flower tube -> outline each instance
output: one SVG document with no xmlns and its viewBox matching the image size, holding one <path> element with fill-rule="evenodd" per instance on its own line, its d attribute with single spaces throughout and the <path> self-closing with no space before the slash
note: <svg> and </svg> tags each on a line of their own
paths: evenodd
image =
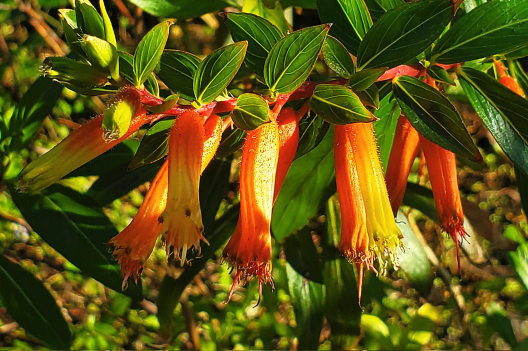
<svg viewBox="0 0 528 351">
<path fill-rule="evenodd" d="M 275 202 L 286 176 L 295 156 L 297 150 L 299 139 L 299 124 L 298 119 L 294 110 L 290 108 L 283 108 L 277 118 L 279 138 L 279 154 L 276 174 L 275 178 L 274 197 Z"/>
</svg>

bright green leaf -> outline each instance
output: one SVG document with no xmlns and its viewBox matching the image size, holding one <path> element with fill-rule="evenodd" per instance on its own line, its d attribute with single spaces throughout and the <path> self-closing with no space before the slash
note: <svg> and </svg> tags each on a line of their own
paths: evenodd
<svg viewBox="0 0 528 351">
<path fill-rule="evenodd" d="M 233 122 L 237 127 L 243 130 L 253 130 L 265 123 L 269 122 L 269 118 L 270 110 L 267 101 L 262 97 L 255 94 L 246 93 L 239 96 L 236 105 L 231 114 Z"/>
<path fill-rule="evenodd" d="M 290 31 L 290 27 L 284 15 L 284 12 L 280 2 L 265 3 L 265 1 L 261 0 L 244 0 L 242 8 L 242 12 L 255 14 L 256 15 L 267 20 L 280 29 L 281 33 L 286 33 Z"/>
<path fill-rule="evenodd" d="M 355 66 L 350 54 L 346 48 L 338 40 L 331 36 L 327 36 L 324 44 L 322 50 L 323 56 L 325 61 L 330 68 L 340 76 L 347 79 L 351 77 L 355 72 Z"/>
<path fill-rule="evenodd" d="M 354 92 L 365 90 L 375 83 L 378 78 L 388 69 L 384 68 L 373 68 L 371 69 L 366 69 L 355 73 L 349 80 L 348 84 Z"/>
<path fill-rule="evenodd" d="M 232 6 L 237 6 L 237 4 L 232 1 L 214 0 L 202 0 L 198 1 L 192 0 L 180 0 L 176 1 L 172 0 L 158 0 L 154 1 L 150 0 L 129 0 L 130 2 L 139 7 L 148 13 L 154 16 L 168 18 L 174 18 L 183 19 L 200 17 L 205 14 L 222 10 L 227 7 Z"/>
<path fill-rule="evenodd" d="M 95 36 L 102 39 L 106 39 L 104 26 L 103 19 L 89 0 L 75 0 L 75 8 L 77 24 L 82 34 L 86 34 Z"/>
<path fill-rule="evenodd" d="M 161 56 L 159 70 L 156 71 L 157 76 L 175 93 L 179 93 L 188 100 L 194 100 L 193 81 L 194 75 L 201 61 L 198 57 L 186 52 L 173 50 L 165 50 Z"/>
<path fill-rule="evenodd" d="M 377 141 L 381 163 L 384 170 L 386 170 L 395 134 L 397 122 L 401 112 L 396 100 L 392 97 L 392 93 L 388 93 L 382 100 L 379 109 L 373 113 L 378 120 L 373 122 L 374 130 Z"/>
<path fill-rule="evenodd" d="M 134 83 L 137 87 L 144 83 L 147 78 L 154 70 L 158 64 L 169 35 L 169 28 L 172 23 L 171 21 L 165 21 L 160 23 L 150 30 L 143 38 L 138 45 L 134 54 L 133 69 L 135 78 Z"/>
</svg>

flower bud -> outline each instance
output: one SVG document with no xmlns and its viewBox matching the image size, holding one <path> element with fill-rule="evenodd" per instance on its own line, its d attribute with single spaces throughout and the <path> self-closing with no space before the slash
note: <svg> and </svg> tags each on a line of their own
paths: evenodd
<svg viewBox="0 0 528 351">
<path fill-rule="evenodd" d="M 140 106 L 140 95 L 136 88 L 128 87 L 119 92 L 114 99 L 114 101 L 103 114 L 102 128 L 103 132 L 103 138 L 107 143 L 122 137 L 128 130 L 132 119 L 136 114 Z"/>
<path fill-rule="evenodd" d="M 117 48 L 107 41 L 91 35 L 83 35 L 80 41 L 81 46 L 87 57 L 94 67 L 110 72 L 113 78 L 117 78 L 119 76 L 118 57 Z"/>
<path fill-rule="evenodd" d="M 64 57 L 47 57 L 41 69 L 42 74 L 47 77 L 55 80 L 59 82 L 66 82 L 72 85 L 81 87 L 82 88 L 90 88 L 102 85 L 107 82 L 107 76 L 106 74 L 87 64 Z"/>
</svg>

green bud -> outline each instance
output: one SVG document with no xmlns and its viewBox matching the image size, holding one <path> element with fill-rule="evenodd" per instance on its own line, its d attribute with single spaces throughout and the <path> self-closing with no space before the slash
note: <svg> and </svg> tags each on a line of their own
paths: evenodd
<svg viewBox="0 0 528 351">
<path fill-rule="evenodd" d="M 83 36 L 80 42 L 82 48 L 86 54 L 86 56 L 91 63 L 97 68 L 109 72 L 114 79 L 119 76 L 118 54 L 115 46 L 105 40 L 89 35 L 83 35 Z"/>
<path fill-rule="evenodd" d="M 43 75 L 60 82 L 67 82 L 80 87 L 87 88 L 104 85 L 107 81 L 107 74 L 100 71 L 94 67 L 84 63 L 65 57 L 48 57 L 44 62 L 44 64 L 41 69 Z"/>
<path fill-rule="evenodd" d="M 75 9 L 78 27 L 83 34 L 93 35 L 102 39 L 106 39 L 104 27 L 103 20 L 93 5 L 87 0 L 75 0 Z"/>
<path fill-rule="evenodd" d="M 133 102 L 125 100 L 120 100 L 111 105 L 104 113 L 102 123 L 103 137 L 106 142 L 110 142 L 118 139 L 125 135 L 129 128 L 131 121 L 135 114 L 138 106 Z"/>
<path fill-rule="evenodd" d="M 75 10 L 69 9 L 59 9 L 59 15 L 64 34 L 69 45 L 71 49 L 80 54 L 84 56 L 84 52 L 81 47 L 79 41 L 80 37 L 78 28 L 77 23 Z"/>
<path fill-rule="evenodd" d="M 243 130 L 253 130 L 265 123 L 269 122 L 269 114 L 270 112 L 268 104 L 265 99 L 257 95 L 247 93 L 239 96 L 237 100 L 237 104 L 232 112 L 231 116 L 234 123 L 237 127 Z"/>
</svg>

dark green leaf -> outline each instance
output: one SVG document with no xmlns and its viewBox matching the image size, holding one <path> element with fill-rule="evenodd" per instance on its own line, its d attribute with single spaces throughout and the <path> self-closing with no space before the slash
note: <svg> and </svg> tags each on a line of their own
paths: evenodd
<svg viewBox="0 0 528 351">
<path fill-rule="evenodd" d="M 158 0 L 154 1 L 150 0 L 128 0 L 132 3 L 152 15 L 157 17 L 185 19 L 199 17 L 207 13 L 219 11 L 230 6 L 238 6 L 231 1 L 215 0 L 201 0 L 198 2 L 194 0 L 180 0 L 176 1 L 172 0 Z"/>
<path fill-rule="evenodd" d="M 320 18 L 323 23 L 333 23 L 330 34 L 339 39 L 352 54 L 356 55 L 361 42 L 372 25 L 372 20 L 364 1 L 360 0 L 317 0 L 317 6 Z"/>
<path fill-rule="evenodd" d="M 517 82 L 525 94 L 528 93 L 528 76 L 524 70 L 519 62 L 520 61 L 515 60 L 509 65 L 510 73 L 517 81 Z"/>
<path fill-rule="evenodd" d="M 386 12 L 380 5 L 377 0 L 365 0 L 365 3 L 371 16 L 373 22 L 375 22 Z"/>
<path fill-rule="evenodd" d="M 433 280 L 432 268 L 423 247 L 423 245 L 416 235 L 413 229 L 409 224 L 409 219 L 400 211 L 398 211 L 396 222 L 403 235 L 402 243 L 404 249 L 398 248 L 397 254 L 399 266 L 409 281 L 423 296 L 427 296 L 430 290 Z"/>
<path fill-rule="evenodd" d="M 523 0 L 512 0 L 508 1 L 491 1 L 479 6 L 458 20 L 442 37 L 434 47 L 431 60 L 440 63 L 455 63 L 473 60 L 497 54 L 501 54 L 524 45 L 528 44 L 528 3 Z"/>
<path fill-rule="evenodd" d="M 365 36 L 359 47 L 357 55 L 358 59 L 357 64 L 360 70 L 371 67 L 387 67 L 391 68 L 406 62 L 423 52 L 443 31 L 451 19 L 452 8 L 449 0 L 423 0 L 412 3 L 407 3 L 391 10 L 379 18 Z"/>
<path fill-rule="evenodd" d="M 393 92 L 400 106 L 413 126 L 423 136 L 446 149 L 471 160 L 477 160 L 482 159 L 480 155 L 465 127 L 460 116 L 457 111 L 447 98 L 434 88 L 419 80 L 413 77 L 403 76 L 393 80 Z"/>
<path fill-rule="evenodd" d="M 199 104 L 203 104 L 211 102 L 228 86 L 238 71 L 243 62 L 247 48 L 249 42 L 243 41 L 222 47 L 214 51 L 210 54 L 200 63 L 194 76 L 193 83 L 194 96 Z"/>
<path fill-rule="evenodd" d="M 506 312 L 497 302 L 493 301 L 486 307 L 486 313 L 488 322 L 492 327 L 500 336 L 503 340 L 507 342 L 510 346 L 515 347 L 518 343 L 517 339 L 515 335 L 511 321 Z"/>
<path fill-rule="evenodd" d="M 269 118 L 270 110 L 267 101 L 262 97 L 255 94 L 245 93 L 238 97 L 236 105 L 231 114 L 233 122 L 237 127 L 243 130 L 253 130 L 265 123 L 269 122 Z"/>
<path fill-rule="evenodd" d="M 280 3 L 274 0 L 244 0 L 244 4 L 242 7 L 242 12 L 252 13 L 269 21 L 279 28 L 282 33 L 286 33 L 290 31 L 290 26 L 286 20 L 286 17 L 284 17 L 284 12 Z"/>
<path fill-rule="evenodd" d="M 524 58 L 524 57 L 528 56 L 528 46 L 520 46 L 522 47 L 513 50 L 509 52 L 504 54 L 504 58 L 509 60 L 516 59 Z"/>
<path fill-rule="evenodd" d="M 239 13 L 229 12 L 227 15 L 227 25 L 234 41 L 237 42 L 246 40 L 248 43 L 247 53 L 245 58 L 245 62 L 247 66 L 260 76 L 264 76 L 264 64 L 269 53 L 274 44 L 284 36 L 279 29 L 267 20 L 253 14 L 245 13 Z"/>
<path fill-rule="evenodd" d="M 221 158 L 230 155 L 242 147 L 245 139 L 246 131 L 236 128 L 229 128 L 223 132 L 221 142 L 219 146 L 217 152 L 215 156 Z"/>
<path fill-rule="evenodd" d="M 192 54 L 181 51 L 171 50 L 165 50 L 161 56 L 160 65 L 160 69 L 156 73 L 161 80 L 175 93 L 179 93 L 187 99 L 192 101 L 194 98 L 193 85 L 193 77 L 200 62 L 200 59 Z"/>
<path fill-rule="evenodd" d="M 439 66 L 435 65 L 431 66 L 427 69 L 427 75 L 436 81 L 437 81 L 441 83 L 445 83 L 450 85 L 455 86 L 454 82 L 449 75 L 449 74 L 446 70 Z"/>
<path fill-rule="evenodd" d="M 82 34 L 86 34 L 95 36 L 105 40 L 105 32 L 102 18 L 97 11 L 90 1 L 86 0 L 75 0 L 75 9 L 77 24 Z"/>
<path fill-rule="evenodd" d="M 108 251 L 106 245 L 111 238 L 118 234 L 115 228 L 96 203 L 87 196 L 65 187 L 58 185 L 53 185 L 41 193 L 33 195 L 21 193 L 14 190 L 10 191 L 14 201 L 24 217 L 31 226 L 45 241 L 84 273 L 120 293 L 122 280 L 119 266 Z M 130 285 L 123 293 L 137 299 L 141 299 L 141 288 L 135 285 Z"/>
<path fill-rule="evenodd" d="M 299 350 L 318 350 L 319 346 L 319 340 L 324 318 L 324 287 L 322 283 L 318 283 L 306 279 L 288 264 L 286 267 L 290 295 L 295 314 L 295 320 L 297 325 L 296 332 Z"/>
<path fill-rule="evenodd" d="M 173 314 L 181 295 L 186 287 L 203 268 L 209 259 L 213 257 L 215 253 L 229 238 L 233 233 L 236 227 L 239 213 L 239 205 L 232 207 L 214 223 L 214 231 L 207 238 L 209 245 L 202 243 L 202 257 L 194 261 L 192 266 L 187 266 L 181 275 L 176 279 L 166 275 L 161 284 L 157 300 L 158 312 L 158 318 L 160 322 L 160 332 L 167 334 L 171 334 L 172 328 Z"/>
<path fill-rule="evenodd" d="M 95 181 L 87 192 L 88 195 L 101 207 L 108 205 L 113 201 L 125 195 L 145 182 L 152 180 L 161 166 L 161 162 L 159 162 L 147 167 L 141 167 L 131 171 L 126 167 L 121 168 L 113 172 L 102 175 Z"/>
<path fill-rule="evenodd" d="M 138 149 L 131 161 L 129 167 L 129 169 L 133 170 L 142 166 L 156 162 L 165 156 L 168 151 L 168 139 L 170 130 L 174 123 L 174 119 L 163 119 L 155 124 L 150 128 L 142 139 Z"/>
<path fill-rule="evenodd" d="M 438 223 L 438 215 L 432 191 L 429 189 L 414 183 L 408 182 L 406 187 L 406 191 L 403 200 L 404 204 L 420 211 L 436 222 Z"/>
<path fill-rule="evenodd" d="M 314 149 L 322 141 L 326 134 L 330 126 L 330 124 L 319 117 L 315 114 L 312 113 L 306 117 L 301 119 L 299 123 L 299 128 L 300 132 L 299 141 L 296 154 L 296 158 L 298 158 Z"/>
<path fill-rule="evenodd" d="M 282 39 L 275 44 L 271 50 L 266 60 L 264 70 L 264 76 L 266 83 L 270 88 L 272 92 L 283 94 L 291 93 L 303 83 L 312 71 L 329 29 L 328 25 L 319 25 L 321 26 L 310 27 L 295 32 Z"/>
<path fill-rule="evenodd" d="M 119 58 L 119 63 L 120 75 L 124 77 L 129 82 L 133 84 L 135 80 L 135 76 L 133 67 L 133 63 L 134 59 L 132 55 L 125 52 L 118 52 Z M 157 81 L 152 72 L 147 78 L 145 85 L 145 89 L 155 96 L 159 95 L 157 91 L 159 88 Z"/>
<path fill-rule="evenodd" d="M 66 322 L 55 300 L 49 291 L 45 288 L 43 284 L 30 273 L 17 264 L 13 263 L 2 255 L 0 255 L 0 293 L 1 299 L 8 312 L 21 327 L 41 341 L 48 347 L 52 349 L 64 350 L 69 349 L 72 341 L 72 335 Z"/>
<path fill-rule="evenodd" d="M 349 89 L 341 85 L 327 84 L 320 84 L 315 89 L 310 101 L 310 107 L 316 114 L 330 123 L 343 125 L 358 122 L 370 122 L 374 120 L 373 116 L 364 106 L 357 95 Z"/>
<path fill-rule="evenodd" d="M 283 245 L 286 259 L 289 264 L 301 277 L 320 284 L 323 284 L 323 276 L 321 264 L 318 258 L 319 256 L 311 235 L 311 230 L 309 226 L 306 226 L 297 233 L 286 238 Z"/>
<path fill-rule="evenodd" d="M 374 130 L 378 145 L 381 164 L 384 170 L 386 170 L 393 142 L 397 124 L 401 111 L 397 102 L 392 96 L 392 92 L 385 96 L 381 102 L 380 107 L 374 114 L 379 120 L 374 122 Z"/>
<path fill-rule="evenodd" d="M 374 109 L 378 109 L 380 107 L 379 92 L 377 85 L 373 84 L 365 90 L 356 92 L 358 97 L 363 104 L 363 105 L 373 107 Z"/>
<path fill-rule="evenodd" d="M 351 345 L 358 336 L 360 332 L 361 309 L 357 292 L 357 283 L 354 271 L 353 266 L 342 257 L 337 249 L 341 230 L 341 223 L 337 207 L 337 199 L 334 195 L 327 203 L 326 211 L 327 233 L 327 244 L 324 248 L 323 252 L 324 266 L 324 282 L 326 287 L 325 306 L 325 314 L 332 331 L 332 345 L 337 349 L 344 349 L 346 345 Z"/>
<path fill-rule="evenodd" d="M 360 91 L 365 90 L 375 83 L 378 78 L 388 69 L 385 68 L 374 68 L 370 69 L 366 69 L 355 73 L 349 80 L 348 85 L 356 92 Z"/>
<path fill-rule="evenodd" d="M 476 89 L 474 85 L 462 78 L 460 82 L 471 104 L 485 125 L 503 150 L 517 167 L 528 174 L 528 146 L 519 134 L 507 121 L 506 116 L 502 110 L 498 110 L 488 98 Z"/>
<path fill-rule="evenodd" d="M 347 79 L 351 77 L 355 72 L 355 66 L 350 54 L 346 48 L 339 41 L 333 37 L 327 36 L 324 44 L 322 50 L 323 56 L 325 61 L 330 68 L 340 76 Z"/>
<path fill-rule="evenodd" d="M 515 175 L 518 187 L 519 194 L 521 198 L 521 201 L 523 209 L 527 214 L 528 210 L 528 175 L 524 172 L 518 167 L 514 166 L 515 174 Z M 528 265 L 528 260 L 527 263 Z"/>
<path fill-rule="evenodd" d="M 83 176 L 99 176 L 117 171 L 120 169 L 127 167 L 137 150 L 139 145 L 138 140 L 128 139 L 99 156 L 73 171 L 64 177 L 65 178 Z"/>
<path fill-rule="evenodd" d="M 17 104 L 9 123 L 9 130 L 8 135 L 12 137 L 10 148 L 11 151 L 17 151 L 23 148 L 31 139 L 40 127 L 45 117 L 49 114 L 59 98 L 63 89 L 61 85 L 45 77 L 40 77 L 27 91 Z M 4 141 L 4 135 L 2 135 L 2 141 Z"/>
<path fill-rule="evenodd" d="M 290 6 L 301 7 L 305 9 L 317 9 L 316 0 L 281 0 L 281 4 L 283 8 L 286 8 Z"/>
<path fill-rule="evenodd" d="M 135 52 L 133 61 L 134 83 L 137 87 L 144 83 L 147 78 L 155 69 L 159 62 L 169 35 L 169 28 L 172 23 L 171 21 L 165 21 L 160 23 L 150 30 L 143 38 L 138 45 Z"/>
<path fill-rule="evenodd" d="M 528 101 L 515 93 L 487 74 L 470 68 L 462 68 L 458 77 L 466 81 L 486 99 L 496 111 L 506 119 L 514 130 L 527 142 L 528 140 Z"/>
<path fill-rule="evenodd" d="M 310 152 L 302 156 L 293 162 L 284 182 L 273 209 L 272 225 L 272 229 L 274 236 L 278 241 L 282 241 L 286 236 L 305 226 L 310 218 L 315 214 L 326 195 L 326 190 L 334 181 L 333 134 L 333 129 L 326 134 L 322 142 Z"/>
</svg>

